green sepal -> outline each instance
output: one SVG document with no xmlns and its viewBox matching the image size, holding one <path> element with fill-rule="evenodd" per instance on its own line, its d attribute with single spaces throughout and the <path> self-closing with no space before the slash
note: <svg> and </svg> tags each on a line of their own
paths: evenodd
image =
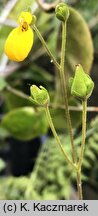
<svg viewBox="0 0 98 216">
<path fill-rule="evenodd" d="M 44 105 L 48 105 L 50 100 L 48 92 L 43 86 L 38 87 L 35 85 L 33 85 L 30 87 L 31 97 L 33 100 L 33 102 L 37 103 L 36 104 L 44 106 Z"/>
<path fill-rule="evenodd" d="M 55 11 L 56 17 L 61 21 L 66 22 L 69 17 L 69 10 L 67 4 L 63 3 L 60 3 L 56 6 Z"/>
<path fill-rule="evenodd" d="M 80 64 L 76 66 L 75 76 L 72 83 L 71 90 L 71 94 L 76 97 L 82 100 L 85 100 L 89 98 L 92 92 L 94 87 L 94 83 L 89 75 L 85 73 L 81 65 Z"/>
</svg>

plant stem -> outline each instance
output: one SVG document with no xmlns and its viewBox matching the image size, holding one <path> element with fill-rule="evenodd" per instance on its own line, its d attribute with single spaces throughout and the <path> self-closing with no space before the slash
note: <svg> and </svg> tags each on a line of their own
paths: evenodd
<svg viewBox="0 0 98 216">
<path fill-rule="evenodd" d="M 65 54 L 66 38 L 66 23 L 62 22 L 62 28 L 63 26 L 62 35 L 62 44 L 61 59 L 61 64 L 59 65 L 55 58 L 49 49 L 43 37 L 36 26 L 37 25 L 33 25 L 33 28 L 35 31 L 42 44 L 45 48 L 48 54 L 53 61 L 53 62 L 57 68 L 60 72 L 61 83 L 63 94 L 64 102 L 65 104 L 66 116 L 68 124 L 70 136 L 72 148 L 73 160 L 74 163 L 78 162 L 77 161 L 76 153 L 74 145 L 73 136 L 72 127 L 71 122 L 70 115 L 68 107 L 67 91 L 67 89 L 65 79 L 64 67 L 65 65 Z"/>
<path fill-rule="evenodd" d="M 81 200 L 83 199 L 82 190 L 81 176 L 81 171 L 78 170 L 77 173 L 77 183 L 78 195 L 78 199 Z"/>
<path fill-rule="evenodd" d="M 87 100 L 83 101 L 82 102 L 83 107 L 82 118 L 82 140 L 80 154 L 78 166 L 77 175 L 77 180 L 78 194 L 80 200 L 82 200 L 83 199 L 82 190 L 81 175 L 81 168 L 83 160 L 83 158 L 85 146 L 86 131 L 86 121 L 87 107 Z"/>
<path fill-rule="evenodd" d="M 76 169 L 76 167 L 73 163 L 69 158 L 65 152 L 60 140 L 55 129 L 52 119 L 50 113 L 48 106 L 45 106 L 45 110 L 48 122 L 49 122 L 49 125 L 56 140 L 64 156 L 66 160 L 72 167 Z"/>
<path fill-rule="evenodd" d="M 37 25 L 33 25 L 33 29 L 34 29 L 37 35 L 45 49 L 46 49 L 47 53 L 50 57 L 53 62 L 58 70 L 59 70 L 61 83 L 62 90 L 64 103 L 66 115 L 70 137 L 72 149 L 72 155 L 73 161 L 71 161 L 67 154 L 65 152 L 60 140 L 54 127 L 54 126 L 50 113 L 48 106 L 45 106 L 45 110 L 48 121 L 53 134 L 64 156 L 67 162 L 75 169 L 77 176 L 77 180 L 78 196 L 81 201 L 82 197 L 82 193 L 81 176 L 81 166 L 83 158 L 84 147 L 81 148 L 81 158 L 79 162 L 79 166 L 77 168 L 77 156 L 75 147 L 74 142 L 72 126 L 69 109 L 68 103 L 67 90 L 67 86 L 66 82 L 67 78 L 65 71 L 65 56 L 66 38 L 66 22 L 62 22 L 62 42 L 61 55 L 61 59 L 60 66 L 53 55 L 49 49 L 44 39 L 39 31 L 36 26 Z M 84 136 L 82 136 L 82 146 L 84 146 Z M 84 117 L 84 113 L 83 111 L 83 115 Z M 84 132 L 84 129 L 83 130 Z"/>
<path fill-rule="evenodd" d="M 86 121 L 87 107 L 87 100 L 83 101 L 82 102 L 83 107 L 82 118 L 82 140 L 80 153 L 79 162 L 79 166 L 78 166 L 80 170 L 81 170 L 81 169 L 83 158 L 85 146 L 86 131 Z"/>
<path fill-rule="evenodd" d="M 60 70 L 60 66 L 51 52 L 48 47 L 43 37 L 40 32 L 36 26 L 37 25 L 33 25 L 33 28 L 36 33 L 42 44 L 45 48 L 48 54 L 55 65 L 58 69 L 59 70 Z"/>
<path fill-rule="evenodd" d="M 70 115 L 68 104 L 67 91 L 66 79 L 65 66 L 65 55 L 66 39 L 66 22 L 62 22 L 62 41 L 61 56 L 61 62 L 60 66 L 61 64 L 60 75 L 61 83 L 63 95 L 64 102 L 65 106 L 66 116 L 67 121 L 69 130 L 71 143 L 72 149 L 73 162 L 76 163 L 77 161 L 76 151 L 75 149 L 73 136 L 72 125 Z"/>
</svg>

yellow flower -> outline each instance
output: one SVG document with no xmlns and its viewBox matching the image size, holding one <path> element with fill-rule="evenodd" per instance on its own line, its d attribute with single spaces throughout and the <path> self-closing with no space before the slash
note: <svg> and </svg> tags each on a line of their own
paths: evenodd
<svg viewBox="0 0 98 216">
<path fill-rule="evenodd" d="M 23 61 L 28 55 L 31 49 L 33 44 L 34 36 L 33 32 L 30 26 L 29 26 L 32 21 L 32 15 L 28 12 L 22 12 L 19 17 L 18 21 L 20 26 L 12 30 L 8 36 L 7 40 L 6 41 L 4 49 L 6 54 L 9 58 L 10 59 L 14 61 Z"/>
<path fill-rule="evenodd" d="M 18 19 L 18 23 L 21 24 L 22 22 L 26 22 L 29 26 L 31 24 L 32 20 L 32 14 L 29 12 L 21 12 L 21 13 Z"/>
</svg>

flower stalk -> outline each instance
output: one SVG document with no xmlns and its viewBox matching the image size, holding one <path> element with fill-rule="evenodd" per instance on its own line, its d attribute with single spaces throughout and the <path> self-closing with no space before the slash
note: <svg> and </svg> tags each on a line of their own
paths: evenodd
<svg viewBox="0 0 98 216">
<path fill-rule="evenodd" d="M 47 54 L 49 55 L 51 60 L 52 60 L 54 64 L 57 68 L 59 70 L 60 70 L 60 66 L 52 53 L 48 47 L 46 42 L 45 41 L 43 37 L 38 29 L 34 23 L 33 28 L 34 32 L 35 31 L 43 46 L 46 50 Z"/>
<path fill-rule="evenodd" d="M 48 122 L 54 136 L 57 142 L 57 143 L 59 146 L 64 156 L 66 161 L 75 169 L 76 169 L 76 167 L 65 152 L 65 151 L 58 136 L 53 123 L 50 112 L 48 106 L 45 106 L 45 110 Z"/>
<path fill-rule="evenodd" d="M 66 22 L 62 22 L 62 41 L 61 56 L 61 65 L 60 63 L 61 67 L 60 72 L 61 84 L 63 96 L 63 98 L 65 106 L 66 117 L 68 125 L 68 126 L 70 137 L 72 149 L 73 162 L 75 163 L 77 162 L 76 149 L 75 151 L 74 140 L 73 136 L 72 125 L 70 115 L 68 104 L 67 90 L 67 86 L 66 81 L 67 79 L 65 71 L 65 59 L 66 43 Z"/>
<path fill-rule="evenodd" d="M 78 165 L 77 174 L 77 181 L 78 195 L 79 199 L 82 200 L 83 198 L 82 186 L 81 179 L 81 169 L 83 160 L 85 145 L 86 131 L 86 122 L 87 108 L 87 100 L 83 100 L 82 103 L 83 108 L 82 115 L 82 139 L 80 153 Z"/>
<path fill-rule="evenodd" d="M 85 100 L 83 101 L 82 102 L 83 109 L 82 114 L 82 140 L 80 153 L 79 162 L 79 170 L 81 170 L 82 162 L 83 162 L 83 158 L 85 146 L 86 131 L 86 122 L 87 108 L 87 100 Z"/>
<path fill-rule="evenodd" d="M 77 186 L 78 194 L 78 198 L 79 200 L 83 200 L 83 195 L 82 188 L 81 175 L 81 171 L 77 170 Z"/>
</svg>

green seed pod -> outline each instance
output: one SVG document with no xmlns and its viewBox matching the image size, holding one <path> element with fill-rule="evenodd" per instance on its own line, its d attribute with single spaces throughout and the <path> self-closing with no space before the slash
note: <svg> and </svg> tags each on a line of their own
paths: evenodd
<svg viewBox="0 0 98 216">
<path fill-rule="evenodd" d="M 61 21 L 66 22 L 69 17 L 69 10 L 67 4 L 63 3 L 60 3 L 56 6 L 55 11 L 56 17 Z"/>
<path fill-rule="evenodd" d="M 43 106 L 48 104 L 50 99 L 49 96 L 48 92 L 47 91 L 44 87 L 40 86 L 39 89 L 36 85 L 32 85 L 30 88 L 31 96 L 32 99 L 35 103 L 39 105 L 43 105 Z"/>
<path fill-rule="evenodd" d="M 82 100 L 85 100 L 89 98 L 92 92 L 94 87 L 94 83 L 88 74 L 85 73 L 81 65 L 77 65 L 76 68 L 75 76 L 72 82 L 71 89 L 71 94 L 76 97 Z"/>
</svg>

